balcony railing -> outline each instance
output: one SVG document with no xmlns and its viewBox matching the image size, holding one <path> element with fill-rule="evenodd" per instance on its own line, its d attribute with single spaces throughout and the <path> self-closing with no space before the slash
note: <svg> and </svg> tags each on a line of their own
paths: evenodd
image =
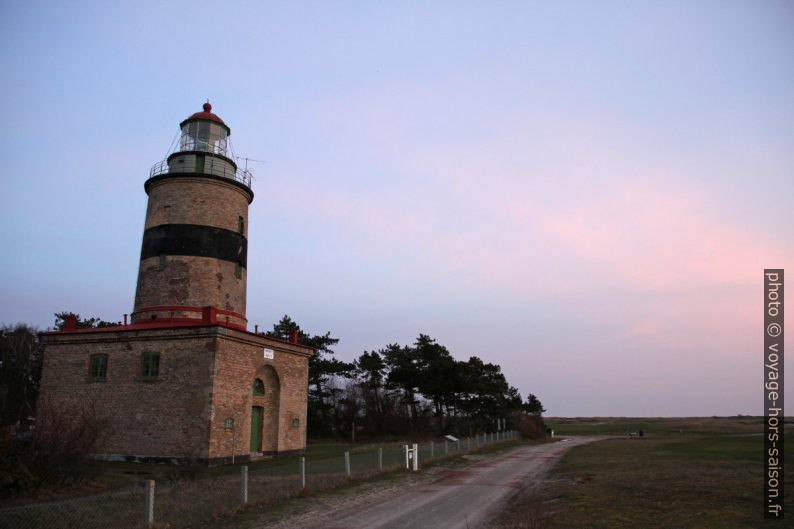
<svg viewBox="0 0 794 529">
<path fill-rule="evenodd" d="M 213 157 L 208 157 L 204 160 L 203 167 L 197 167 L 195 160 L 188 159 L 181 163 L 177 163 L 173 161 L 170 165 L 167 159 L 155 164 L 151 169 L 149 178 L 164 174 L 193 173 L 207 174 L 230 179 L 243 184 L 250 188 L 251 186 L 252 175 L 250 171 L 246 169 L 234 168 L 231 164 L 222 162 L 219 159 L 217 164 Z"/>
</svg>

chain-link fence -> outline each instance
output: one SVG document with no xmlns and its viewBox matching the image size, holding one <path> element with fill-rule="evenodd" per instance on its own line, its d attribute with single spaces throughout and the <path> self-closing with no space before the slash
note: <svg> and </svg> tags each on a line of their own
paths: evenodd
<svg viewBox="0 0 794 529">
<path fill-rule="evenodd" d="M 146 496 L 145 481 L 124 490 L 60 500 L 4 508 L 0 509 L 0 527 L 12 529 L 73 529 L 77 528 L 94 529 L 131 529 L 148 527 L 145 515 L 145 502 Z"/>
<path fill-rule="evenodd" d="M 379 473 L 412 468 L 414 458 L 418 458 L 418 466 L 447 457 L 476 450 L 485 445 L 518 438 L 517 432 L 506 431 L 460 439 L 446 439 L 413 445 L 394 443 L 356 448 L 328 457 L 304 457 L 287 459 L 279 464 L 263 466 L 240 466 L 238 471 L 210 478 L 154 481 L 145 481 L 121 490 L 61 500 L 0 507 L 0 529 L 131 529 L 157 527 L 183 529 L 205 525 L 218 517 L 227 515 L 247 504 L 266 505 L 276 503 L 305 491 L 309 493 L 332 488 L 355 479 L 364 479 Z"/>
</svg>

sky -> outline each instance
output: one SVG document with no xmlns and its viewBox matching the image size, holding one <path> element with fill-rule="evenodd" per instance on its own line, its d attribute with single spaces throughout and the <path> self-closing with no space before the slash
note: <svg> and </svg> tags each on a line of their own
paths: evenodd
<svg viewBox="0 0 794 529">
<path fill-rule="evenodd" d="M 142 188 L 151 166 L 165 158 L 180 123 L 207 100 L 231 128 L 236 154 L 252 158 L 254 200 L 249 218 L 248 321 L 266 329 L 287 313 L 310 333 L 330 332 L 340 340 L 335 354 L 344 361 L 391 343 L 411 344 L 420 332 L 434 337 L 462 361 L 473 355 L 500 365 L 512 386 L 539 397 L 551 416 L 694 416 L 763 414 L 763 268 L 794 268 L 794 4 L 784 1 L 340 2 L 47 2 L 6 0 L 0 6 L 0 102 L 6 135 L 0 171 L 2 186 L 0 274 L 0 324 L 53 325 L 53 313 L 67 310 L 116 322 L 132 310 L 147 196 Z M 788 383 L 787 409 L 794 410 L 794 393 Z"/>
</svg>

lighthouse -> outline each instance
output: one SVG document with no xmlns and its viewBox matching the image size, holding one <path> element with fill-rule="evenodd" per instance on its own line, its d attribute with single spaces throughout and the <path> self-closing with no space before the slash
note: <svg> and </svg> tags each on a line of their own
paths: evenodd
<svg viewBox="0 0 794 529">
<path fill-rule="evenodd" d="M 306 445 L 308 361 L 314 350 L 298 343 L 296 337 L 283 341 L 247 330 L 246 307 L 248 260 L 248 209 L 254 198 L 251 173 L 237 166 L 229 140 L 231 129 L 207 104 L 180 123 L 179 141 L 165 159 L 153 165 L 142 186 L 148 195 L 133 312 L 123 325 L 85 329 L 77 328 L 75 319 L 68 319 L 62 330 L 42 333 L 43 359 L 38 418 L 44 424 L 49 415 L 84 420 L 88 408 L 93 426 L 102 425 L 102 445 L 91 449 L 97 458 L 133 461 L 188 461 L 212 464 L 303 452 Z"/>
<path fill-rule="evenodd" d="M 230 129 L 207 102 L 202 109 L 180 123 L 180 138 L 176 150 L 152 168 L 145 184 L 148 200 L 132 321 L 201 318 L 203 307 L 210 307 L 225 321 L 245 328 L 248 208 L 253 199 L 250 172 L 238 168 L 229 151 Z"/>
</svg>

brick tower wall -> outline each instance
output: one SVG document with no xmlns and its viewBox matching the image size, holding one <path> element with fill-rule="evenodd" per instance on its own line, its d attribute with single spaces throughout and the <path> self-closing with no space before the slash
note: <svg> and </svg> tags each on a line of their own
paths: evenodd
<svg viewBox="0 0 794 529">
<path fill-rule="evenodd" d="M 227 179 L 205 176 L 179 174 L 157 177 L 146 185 L 149 196 L 134 310 L 132 322 L 160 318 L 196 318 L 201 316 L 190 311 L 180 312 L 179 307 L 198 308 L 211 305 L 227 312 L 231 323 L 245 326 L 247 265 L 246 258 L 248 218 L 248 205 L 253 197 L 248 189 Z M 147 249 L 156 234 L 173 239 L 167 246 L 184 248 L 186 239 L 201 250 L 216 252 L 218 247 L 217 238 L 227 243 L 223 258 L 198 255 L 181 255 L 178 249 L 147 256 Z M 200 253 L 191 247 L 186 253 Z M 192 230 L 186 238 L 183 230 Z"/>
</svg>

